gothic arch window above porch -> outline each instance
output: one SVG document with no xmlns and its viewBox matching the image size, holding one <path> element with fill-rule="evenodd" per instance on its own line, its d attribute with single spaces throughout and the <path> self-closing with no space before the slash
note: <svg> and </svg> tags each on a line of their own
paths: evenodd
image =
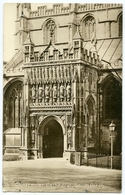
<svg viewBox="0 0 125 195">
<path fill-rule="evenodd" d="M 113 120 L 117 119 L 120 120 L 122 115 L 122 88 L 120 83 L 112 76 L 113 77 L 108 78 L 103 87 L 103 97 L 102 95 L 103 99 L 103 119 L 105 120 L 110 119 L 108 120 Z"/>
<path fill-rule="evenodd" d="M 56 37 L 57 31 L 56 33 L 57 29 L 57 26 L 55 22 L 56 21 L 54 21 L 51 19 L 49 20 L 45 23 L 44 30 L 44 44 L 48 44 L 50 41 L 51 40 L 54 44 L 56 41 Z"/>
<path fill-rule="evenodd" d="M 88 16 L 83 20 L 82 25 L 82 32 L 84 40 L 91 40 L 95 34 L 96 26 L 96 21 L 94 17 L 92 16 Z"/>
</svg>

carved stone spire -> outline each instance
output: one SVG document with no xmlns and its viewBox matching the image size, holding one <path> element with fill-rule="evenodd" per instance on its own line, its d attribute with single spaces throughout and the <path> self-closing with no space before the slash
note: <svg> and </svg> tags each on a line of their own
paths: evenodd
<svg viewBox="0 0 125 195">
<path fill-rule="evenodd" d="M 81 24 L 77 23 L 77 29 L 75 34 L 73 38 L 74 39 L 83 39 L 81 34 L 80 31 L 80 25 Z"/>
</svg>

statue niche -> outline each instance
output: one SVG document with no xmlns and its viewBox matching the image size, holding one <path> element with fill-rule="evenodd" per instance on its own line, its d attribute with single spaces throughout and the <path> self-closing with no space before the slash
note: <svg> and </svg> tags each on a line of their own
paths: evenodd
<svg viewBox="0 0 125 195">
<path fill-rule="evenodd" d="M 33 103 L 35 102 L 36 96 L 36 91 L 34 83 L 31 90 L 31 94 Z"/>
<path fill-rule="evenodd" d="M 50 89 L 48 85 L 46 85 L 45 88 L 45 102 L 48 102 L 50 97 Z"/>
<path fill-rule="evenodd" d="M 70 101 L 71 97 L 71 87 L 69 82 L 66 89 L 67 97 L 67 101 Z"/>
<path fill-rule="evenodd" d="M 43 89 L 40 85 L 38 91 L 38 97 L 40 103 L 42 101 Z"/>
<path fill-rule="evenodd" d="M 54 84 L 53 89 L 53 101 L 56 102 L 57 101 L 57 97 L 58 93 L 57 86 L 58 85 Z"/>
<path fill-rule="evenodd" d="M 64 87 L 62 83 L 61 82 L 60 89 L 60 98 L 62 102 L 64 98 Z"/>
<path fill-rule="evenodd" d="M 72 140 L 72 136 L 71 125 L 68 125 L 67 128 L 67 137 L 68 141 L 67 139 L 68 145 L 68 149 L 71 149 Z"/>
</svg>

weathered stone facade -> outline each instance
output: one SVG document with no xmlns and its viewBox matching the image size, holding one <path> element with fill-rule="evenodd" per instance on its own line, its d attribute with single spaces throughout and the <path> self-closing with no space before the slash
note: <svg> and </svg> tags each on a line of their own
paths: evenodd
<svg viewBox="0 0 125 195">
<path fill-rule="evenodd" d="M 38 7 L 37 11 L 32 11 L 29 3 L 22 4 L 17 4 L 17 11 L 16 30 L 15 34 L 16 44 L 15 48 L 17 51 L 11 61 L 4 65 L 4 153 L 6 154 L 9 149 L 15 147 L 7 144 L 6 137 L 6 133 L 9 128 L 17 128 L 21 130 L 21 144 L 17 147 L 20 152 L 21 159 L 63 156 L 67 156 L 72 151 L 78 151 L 99 152 L 109 153 L 110 149 L 110 138 L 109 125 L 112 119 L 116 125 L 115 136 L 114 141 L 115 153 L 120 154 L 121 150 L 122 114 L 122 24 L 122 4 L 69 4 L 68 8 L 60 4 L 54 4 L 52 9 L 49 9 L 45 6 Z"/>
</svg>

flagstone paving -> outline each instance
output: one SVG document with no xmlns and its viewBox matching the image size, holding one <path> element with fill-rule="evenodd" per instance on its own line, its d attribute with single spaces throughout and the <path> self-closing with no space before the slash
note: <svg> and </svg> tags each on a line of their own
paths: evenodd
<svg viewBox="0 0 125 195">
<path fill-rule="evenodd" d="M 3 164 L 3 191 L 6 192 L 121 192 L 121 174 L 122 174 L 121 170 L 117 170 L 105 169 L 93 167 L 71 165 L 68 161 L 62 158 L 51 158 L 49 159 L 44 159 L 24 161 L 10 161 L 12 162 L 4 161 Z"/>
</svg>

